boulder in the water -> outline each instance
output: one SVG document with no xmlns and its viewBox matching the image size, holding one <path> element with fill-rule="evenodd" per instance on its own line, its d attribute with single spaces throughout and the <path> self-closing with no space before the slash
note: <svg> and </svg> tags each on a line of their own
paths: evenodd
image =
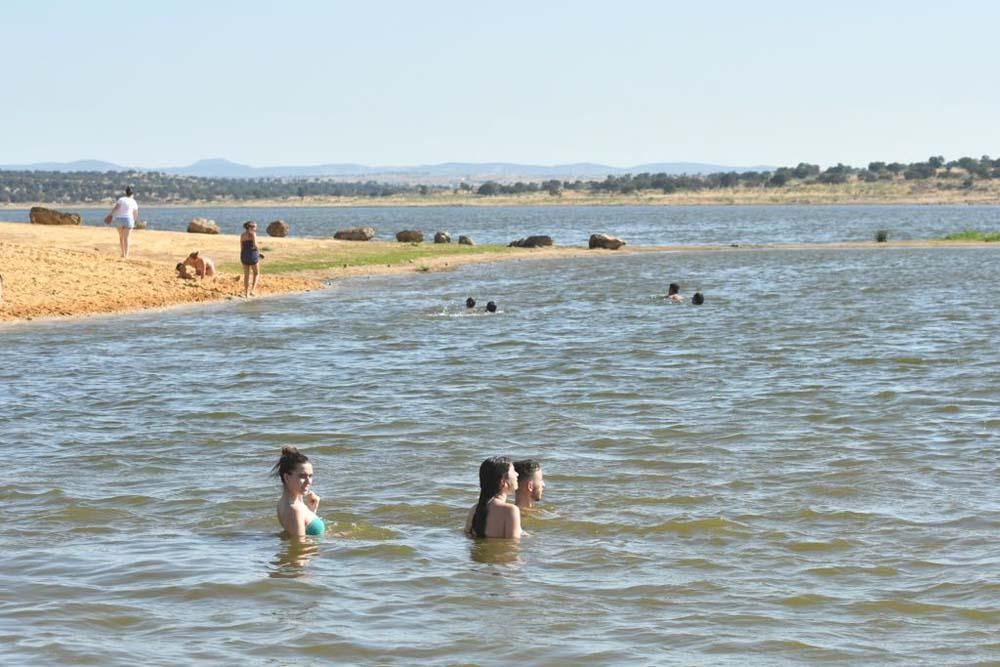
<svg viewBox="0 0 1000 667">
<path fill-rule="evenodd" d="M 616 250 L 625 245 L 626 245 L 626 242 L 616 237 L 601 233 L 599 233 L 590 235 L 589 244 L 589 249 L 600 248 L 612 250 Z"/>
</svg>

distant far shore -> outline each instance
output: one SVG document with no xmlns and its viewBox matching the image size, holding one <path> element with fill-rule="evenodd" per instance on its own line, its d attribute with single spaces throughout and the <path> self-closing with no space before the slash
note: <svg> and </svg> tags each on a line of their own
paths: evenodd
<svg viewBox="0 0 1000 667">
<path fill-rule="evenodd" d="M 491 196 L 478 195 L 468 191 L 432 192 L 426 195 L 407 194 L 373 197 L 296 197 L 284 199 L 233 199 L 156 201 L 144 198 L 141 191 L 136 194 L 140 206 L 161 207 L 293 208 L 301 207 L 482 207 L 555 206 L 682 206 L 717 205 L 1000 205 L 1000 180 L 979 181 L 971 189 L 927 180 L 900 181 L 871 183 L 857 182 L 836 185 L 801 183 L 778 187 L 738 187 L 675 192 L 667 194 L 657 190 L 641 191 L 629 195 L 566 191 L 554 196 L 544 192 Z M 110 197 L 104 202 L 25 202 L 0 204 L 0 209 L 20 209 L 41 206 L 52 208 L 109 208 L 114 201 Z"/>
</svg>

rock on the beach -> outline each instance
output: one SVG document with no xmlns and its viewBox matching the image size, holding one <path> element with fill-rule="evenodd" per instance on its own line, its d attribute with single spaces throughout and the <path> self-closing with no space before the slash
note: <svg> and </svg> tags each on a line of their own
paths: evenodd
<svg viewBox="0 0 1000 667">
<path fill-rule="evenodd" d="M 396 240 L 399 242 L 403 242 L 420 243 L 424 241 L 424 237 L 422 231 L 418 230 L 403 230 L 396 233 Z"/>
<path fill-rule="evenodd" d="M 290 227 L 284 220 L 275 220 L 268 224 L 266 231 L 269 236 L 274 237 L 284 237 L 288 236 Z"/>
<path fill-rule="evenodd" d="M 334 238 L 339 240 L 362 241 L 368 241 L 375 236 L 375 229 L 371 227 L 360 227 L 358 228 L 353 228 L 340 230 L 335 233 Z"/>
<path fill-rule="evenodd" d="M 544 235 L 535 235 L 513 241 L 509 245 L 509 247 L 514 247 L 533 248 L 538 247 L 553 246 L 553 241 L 551 237 Z"/>
<path fill-rule="evenodd" d="M 439 244 L 446 243 L 450 243 L 451 241 L 450 235 L 446 232 L 440 231 L 435 233 L 434 238 L 434 243 Z"/>
<path fill-rule="evenodd" d="M 465 235 L 461 235 L 459 238 L 458 243 L 462 245 L 474 246 L 475 244 L 473 240 L 469 237 Z"/>
<path fill-rule="evenodd" d="M 627 244 L 626 242 L 616 237 L 601 233 L 599 233 L 590 235 L 589 244 L 589 249 L 599 248 L 615 250 Z"/>
<path fill-rule="evenodd" d="M 219 234 L 220 232 L 217 223 L 213 220 L 196 217 L 191 220 L 187 228 L 187 232 L 192 233 Z"/>
<path fill-rule="evenodd" d="M 31 224 L 54 225 L 81 225 L 81 216 L 77 214 L 64 213 L 51 209 L 37 206 L 31 208 L 29 212 L 29 219 Z"/>
</svg>

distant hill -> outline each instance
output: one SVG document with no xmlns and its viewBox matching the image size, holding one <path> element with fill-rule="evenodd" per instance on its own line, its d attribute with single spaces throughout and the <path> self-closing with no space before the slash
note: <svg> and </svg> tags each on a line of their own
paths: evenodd
<svg viewBox="0 0 1000 667">
<path fill-rule="evenodd" d="M 0 170 L 73 172 L 86 171 L 154 171 L 174 175 L 219 178 L 319 178 L 374 180 L 382 182 L 425 183 L 447 183 L 459 181 L 481 182 L 486 180 L 507 181 L 533 181 L 550 179 L 569 180 L 602 179 L 606 176 L 643 173 L 688 174 L 694 175 L 725 172 L 774 171 L 774 166 L 735 167 L 713 164 L 682 162 L 644 164 L 631 167 L 616 167 L 593 163 L 578 163 L 546 166 L 511 163 L 467 163 L 459 162 L 412 166 L 371 166 L 349 163 L 341 163 L 306 166 L 276 166 L 256 167 L 240 164 L 221 158 L 200 160 L 188 166 L 159 168 L 129 167 L 96 160 L 85 160 L 63 163 L 37 163 L 25 165 L 0 165 Z"/>
<path fill-rule="evenodd" d="M 96 160 L 79 160 L 71 162 L 55 162 L 37 163 L 22 165 L 0 165 L 0 170 L 17 171 L 41 171 L 74 172 L 92 171 L 101 172 L 113 171 L 117 172 L 126 171 L 130 169 L 114 163 Z"/>
</svg>

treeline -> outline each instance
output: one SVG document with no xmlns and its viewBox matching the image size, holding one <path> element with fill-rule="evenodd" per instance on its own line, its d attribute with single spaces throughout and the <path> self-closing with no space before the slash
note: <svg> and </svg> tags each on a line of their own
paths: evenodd
<svg viewBox="0 0 1000 667">
<path fill-rule="evenodd" d="M 319 196 L 324 197 L 384 197 L 402 193 L 429 194 L 428 187 L 380 183 L 371 181 L 347 183 L 320 179 L 257 178 L 253 179 L 213 178 L 170 175 L 158 172 L 56 172 L 34 171 L 0 171 L 0 203 L 39 202 L 98 203 L 120 195 L 126 185 L 131 183 L 144 203 L 167 203 L 197 200 L 206 201 L 235 201 Z"/>
<path fill-rule="evenodd" d="M 1000 179 L 1000 160 L 985 155 L 978 159 L 965 157 L 950 162 L 941 156 L 930 157 L 927 161 L 905 164 L 897 162 L 870 162 L 866 169 L 840 164 L 823 170 L 816 164 L 800 163 L 794 167 L 782 167 L 772 171 L 722 172 L 705 175 L 668 175 L 664 173 L 608 176 L 602 181 L 558 181 L 502 183 L 490 181 L 479 186 L 475 193 L 486 196 L 542 192 L 557 195 L 564 191 L 623 194 L 655 190 L 668 194 L 680 191 L 695 191 L 737 187 L 760 188 L 780 188 L 796 183 L 842 184 L 852 182 L 871 183 L 881 181 L 942 179 L 944 187 L 973 188 L 976 179 Z"/>
<path fill-rule="evenodd" d="M 171 175 L 159 172 L 78 172 L 0 171 L 0 203 L 42 202 L 63 203 L 98 203 L 107 201 L 120 193 L 126 184 L 132 184 L 144 203 L 182 203 L 196 200 L 221 203 L 268 199 L 283 200 L 308 197 L 386 197 L 394 195 L 429 195 L 436 192 L 452 191 L 452 187 L 437 185 L 410 185 L 373 182 L 340 182 L 324 178 L 214 178 Z M 942 189 L 971 189 L 977 180 L 1000 179 L 1000 160 L 985 155 L 978 159 L 967 157 L 947 162 L 943 156 L 930 157 L 927 161 L 905 164 L 897 162 L 870 162 L 865 169 L 839 164 L 823 170 L 818 165 L 803 163 L 770 171 L 723 172 L 704 175 L 630 174 L 618 176 L 610 175 L 602 180 L 587 180 L 501 183 L 489 180 L 478 187 L 463 182 L 455 190 L 483 196 L 510 195 L 545 192 L 556 197 L 565 191 L 601 194 L 630 194 L 643 191 L 678 192 L 741 187 L 748 188 L 780 188 L 799 183 L 840 184 L 858 182 L 935 179 Z"/>
</svg>

